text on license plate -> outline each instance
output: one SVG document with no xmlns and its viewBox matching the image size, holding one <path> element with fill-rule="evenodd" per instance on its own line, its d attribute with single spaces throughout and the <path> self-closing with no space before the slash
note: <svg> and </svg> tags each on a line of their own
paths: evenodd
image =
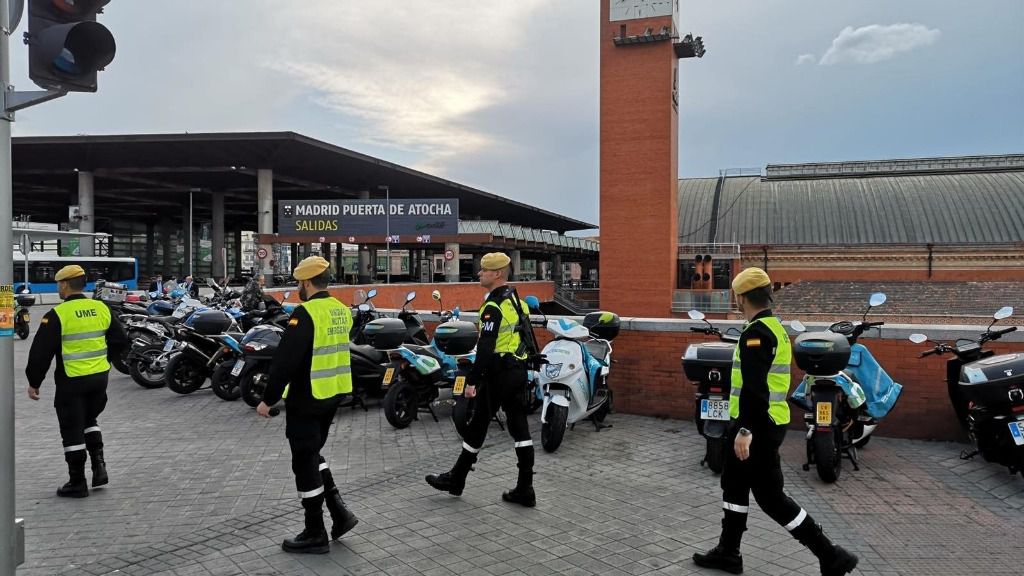
<svg viewBox="0 0 1024 576">
<path fill-rule="evenodd" d="M 165 343 L 163 349 L 165 352 L 169 351 L 173 348 L 174 344 L 175 341 L 173 339 L 169 339 L 165 341 Z"/>
<path fill-rule="evenodd" d="M 245 361 L 239 358 L 236 362 L 231 371 L 231 375 L 236 377 L 240 374 L 244 367 Z"/>
<path fill-rule="evenodd" d="M 391 383 L 395 372 L 395 368 L 391 367 L 387 368 L 383 379 L 383 384 L 387 385 Z"/>
<path fill-rule="evenodd" d="M 1024 446 L 1024 422 L 1019 421 L 1017 422 L 1011 422 L 1008 424 L 1010 429 L 1011 434 L 1016 445 L 1020 446 Z"/>
<path fill-rule="evenodd" d="M 727 421 L 730 419 L 729 410 L 729 400 L 715 400 L 701 399 L 701 419 L 706 420 L 716 420 Z"/>
<path fill-rule="evenodd" d="M 820 425 L 831 425 L 833 420 L 832 417 L 832 406 L 831 402 L 819 402 L 816 406 L 816 422 Z"/>
<path fill-rule="evenodd" d="M 454 383 L 453 391 L 453 395 L 460 395 L 464 392 L 466 377 L 464 376 L 457 376 Z"/>
</svg>

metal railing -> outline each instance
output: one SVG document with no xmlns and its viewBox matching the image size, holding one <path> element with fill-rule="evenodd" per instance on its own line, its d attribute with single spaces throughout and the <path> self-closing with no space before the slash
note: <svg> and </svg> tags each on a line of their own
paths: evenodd
<svg viewBox="0 0 1024 576">
<path fill-rule="evenodd" d="M 702 312 L 727 313 L 734 310 L 731 295 L 731 290 L 675 290 L 673 294 L 672 312 L 685 312 L 691 310 L 697 310 Z"/>
</svg>

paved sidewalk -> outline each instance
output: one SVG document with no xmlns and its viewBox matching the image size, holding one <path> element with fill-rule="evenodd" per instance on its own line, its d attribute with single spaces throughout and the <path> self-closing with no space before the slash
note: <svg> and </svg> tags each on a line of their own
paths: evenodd
<svg viewBox="0 0 1024 576">
<path fill-rule="evenodd" d="M 615 427 L 598 432 L 584 423 L 568 432 L 564 446 L 553 456 L 537 450 L 537 509 L 523 509 L 501 503 L 500 492 L 515 483 L 515 463 L 511 439 L 495 425 L 461 499 L 431 490 L 422 475 L 449 468 L 461 445 L 444 409 L 439 424 L 427 417 L 403 431 L 392 430 L 378 409 L 340 412 L 325 452 L 347 501 L 361 519 L 359 525 L 326 555 L 305 557 L 283 554 L 279 541 L 301 530 L 301 510 L 295 493 L 282 417 L 266 421 L 240 402 L 221 402 L 208 389 L 183 397 L 164 389 L 144 390 L 119 373 L 111 379 L 108 407 L 100 422 L 105 436 L 111 484 L 82 500 L 57 499 L 53 490 L 67 478 L 52 406 L 52 381 L 43 386 L 43 399 L 35 404 L 25 397 L 23 380 L 17 381 L 17 512 L 27 520 L 27 560 L 18 575 L 266 575 L 387 574 L 391 575 L 702 574 L 688 558 L 716 542 L 721 514 L 718 478 L 698 465 L 704 446 L 691 423 L 614 414 L 608 418 Z M 983 461 L 959 461 L 960 445 L 875 438 L 863 452 L 860 472 L 845 468 L 838 484 L 823 485 L 813 472 L 802 472 L 803 442 L 793 433 L 784 445 L 783 464 L 789 493 L 824 525 L 832 537 L 861 556 L 860 574 L 1019 574 L 1024 558 L 1018 537 L 1024 530 L 1024 480 Z M 818 574 L 814 558 L 754 506 L 743 548 L 747 575 Z M 16 341 L 16 364 L 21 375 L 30 342 Z M 537 416 L 530 421 L 539 447 Z"/>
</svg>

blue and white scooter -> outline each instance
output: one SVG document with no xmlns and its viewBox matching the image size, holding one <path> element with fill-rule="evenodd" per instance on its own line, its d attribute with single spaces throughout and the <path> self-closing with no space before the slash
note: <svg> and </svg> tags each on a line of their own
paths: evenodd
<svg viewBox="0 0 1024 576">
<path fill-rule="evenodd" d="M 612 356 L 611 341 L 618 335 L 620 320 L 616 314 L 609 312 L 595 312 L 585 316 L 582 324 L 570 319 L 546 320 L 546 329 L 556 337 L 543 348 L 542 355 L 546 357 L 546 362 L 539 371 L 539 387 L 543 395 L 541 418 L 541 443 L 545 451 L 554 452 L 561 444 L 567 427 L 587 418 L 591 419 L 598 430 L 611 426 L 602 424 L 612 407 L 613 394 L 608 385 Z M 527 296 L 526 300 L 532 309 L 538 309 L 536 298 Z"/>
</svg>

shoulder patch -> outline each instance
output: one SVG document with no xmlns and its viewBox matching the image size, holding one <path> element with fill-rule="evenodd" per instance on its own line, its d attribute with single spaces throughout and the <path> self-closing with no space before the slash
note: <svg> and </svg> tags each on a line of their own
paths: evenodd
<svg viewBox="0 0 1024 576">
<path fill-rule="evenodd" d="M 48 324 L 49 320 L 48 318 L 44 317 L 41 320 L 41 324 Z"/>
<path fill-rule="evenodd" d="M 483 320 L 489 320 L 492 316 L 493 315 L 489 312 L 486 312 L 482 317 Z"/>
<path fill-rule="evenodd" d="M 292 318 L 288 321 L 288 325 L 290 326 L 294 326 L 298 325 L 299 321 L 298 318 Z"/>
<path fill-rule="evenodd" d="M 750 338 L 746 341 L 746 345 L 749 349 L 749 347 L 760 347 L 762 342 L 760 338 Z"/>
</svg>

